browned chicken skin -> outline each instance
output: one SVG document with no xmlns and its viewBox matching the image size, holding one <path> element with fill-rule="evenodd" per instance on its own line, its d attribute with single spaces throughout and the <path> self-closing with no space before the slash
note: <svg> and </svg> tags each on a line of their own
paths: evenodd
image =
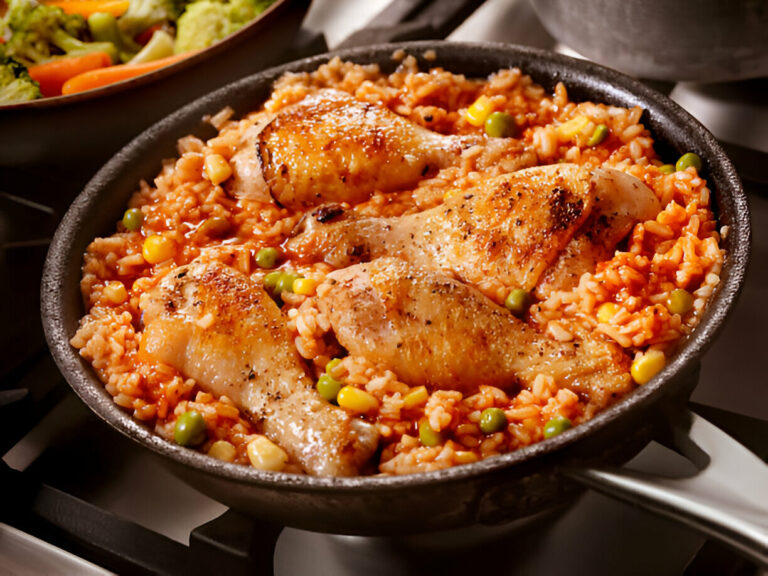
<svg viewBox="0 0 768 576">
<path fill-rule="evenodd" d="M 411 266 L 399 258 L 383 258 L 330 273 L 326 281 L 331 284 L 318 291 L 320 309 L 328 316 L 339 342 L 353 354 L 390 367 L 400 379 L 412 385 L 426 384 L 441 388 L 459 389 L 468 395 L 482 384 L 508 388 L 517 384 L 530 385 L 538 373 L 552 375 L 557 383 L 589 397 L 591 401 L 603 405 L 632 387 L 628 369 L 629 360 L 619 347 L 599 337 L 585 334 L 576 342 L 558 342 L 543 335 L 474 289 L 444 275 Z"/>
<path fill-rule="evenodd" d="M 599 168 L 593 172 L 599 183 L 597 189 L 594 207 L 589 217 L 562 251 L 555 262 L 545 271 L 536 289 L 536 295 L 542 298 L 553 290 L 568 290 L 576 286 L 582 274 L 594 271 L 598 263 L 611 258 L 619 242 L 627 236 L 637 222 L 655 219 L 661 208 L 660 203 L 653 191 L 637 178 L 617 170 Z"/>
<path fill-rule="evenodd" d="M 278 307 L 260 285 L 222 263 L 196 261 L 172 271 L 154 288 L 142 297 L 141 305 L 145 327 L 141 344 L 142 353 L 156 360 L 173 366 L 186 376 L 195 379 L 200 387 L 217 396 L 226 395 L 262 425 L 265 434 L 278 444 L 309 473 L 317 475 L 346 476 L 358 474 L 377 448 L 378 436 L 374 427 L 321 399 L 304 369 Z"/>
<path fill-rule="evenodd" d="M 260 198 L 267 197 L 254 183 L 266 188 L 275 201 L 286 207 L 304 209 L 327 202 L 342 202 L 357 203 L 368 199 L 374 191 L 388 192 L 410 187 L 429 174 L 459 162 L 462 150 L 485 141 L 480 136 L 445 136 L 417 125 L 379 105 L 363 102 L 344 92 L 327 89 L 308 96 L 299 102 L 280 110 L 270 121 L 254 130 L 247 140 L 254 145 L 237 156 L 235 179 L 243 171 L 243 189 Z M 261 174 L 254 168 L 258 164 Z"/>
<path fill-rule="evenodd" d="M 397 255 L 420 267 L 440 269 L 474 285 L 487 277 L 497 278 L 507 285 L 532 290 L 541 274 L 555 259 L 587 217 L 593 203 L 594 187 L 590 173 L 573 165 L 564 164 L 527 169 L 489 179 L 472 189 L 453 195 L 441 205 L 423 212 L 395 218 L 351 218 L 323 224 L 313 216 L 305 231 L 286 243 L 288 252 L 302 258 L 321 258 L 336 268 L 386 255 Z"/>
<path fill-rule="evenodd" d="M 397 255 L 419 266 L 441 270 L 476 285 L 490 276 L 510 287 L 520 287 L 529 291 L 540 284 L 547 290 L 568 289 L 576 285 L 582 273 L 594 270 L 597 263 L 610 257 L 616 246 L 638 221 L 655 218 L 661 207 L 654 193 L 640 180 L 617 170 L 607 169 L 588 170 L 572 164 L 559 164 L 526 169 L 492 178 L 467 191 L 450 196 L 442 205 L 417 214 L 388 218 L 346 216 L 335 220 L 326 216 L 344 212 L 321 207 L 305 220 L 302 231 L 285 244 L 288 252 L 300 258 L 320 258 L 337 268 L 387 255 Z"/>
</svg>

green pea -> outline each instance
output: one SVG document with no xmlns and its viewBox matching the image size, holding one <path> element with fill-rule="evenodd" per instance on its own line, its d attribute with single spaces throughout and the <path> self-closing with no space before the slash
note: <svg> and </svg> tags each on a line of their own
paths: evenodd
<svg viewBox="0 0 768 576">
<path fill-rule="evenodd" d="M 694 303 L 694 298 L 689 292 L 683 289 L 674 289 L 669 295 L 667 299 L 667 306 L 670 312 L 674 314 L 684 315 L 685 314 L 692 310 Z"/>
<path fill-rule="evenodd" d="M 572 427 L 572 423 L 568 418 L 561 416 L 556 416 L 547 422 L 544 427 L 543 433 L 545 438 L 549 439 L 558 435 Z"/>
<path fill-rule="evenodd" d="M 198 229 L 198 233 L 209 238 L 220 238 L 227 234 L 231 228 L 231 224 L 226 218 L 218 216 L 213 216 L 204 220 L 200 225 Z"/>
<path fill-rule="evenodd" d="M 675 166 L 671 164 L 664 164 L 657 169 L 664 174 L 670 174 L 674 172 L 675 172 Z"/>
<path fill-rule="evenodd" d="M 499 432 L 505 429 L 508 423 L 506 415 L 500 408 L 492 407 L 484 410 L 481 414 L 479 425 L 481 431 L 485 434 L 490 434 Z"/>
<path fill-rule="evenodd" d="M 604 124 L 599 124 L 595 129 L 593 133 L 587 142 L 587 146 L 593 147 L 598 145 L 602 143 L 607 137 L 609 133 L 608 127 Z"/>
<path fill-rule="evenodd" d="M 199 412 L 193 410 L 186 412 L 179 416 L 176 422 L 174 432 L 174 439 L 177 444 L 184 446 L 197 446 L 203 443 L 206 438 L 206 426 L 204 418 Z"/>
<path fill-rule="evenodd" d="M 257 265 L 262 268 L 267 269 L 274 268 L 276 264 L 280 254 L 277 248 L 271 247 L 267 247 L 259 250 L 255 258 Z"/>
<path fill-rule="evenodd" d="M 694 167 L 698 173 L 700 172 L 702 167 L 702 160 L 697 154 L 689 152 L 690 153 L 683 154 L 677 161 L 675 166 L 677 171 L 681 171 L 685 170 L 689 167 Z"/>
<path fill-rule="evenodd" d="M 284 272 L 277 281 L 277 282 L 274 288 L 274 295 L 278 296 L 284 292 L 293 292 L 293 283 L 299 276 L 293 273 L 289 272 Z"/>
<path fill-rule="evenodd" d="M 513 289 L 507 297 L 504 303 L 505 307 L 516 316 L 521 316 L 525 314 L 530 304 L 530 295 L 524 289 Z"/>
<path fill-rule="evenodd" d="M 135 231 L 142 227 L 143 219 L 143 215 L 142 211 L 138 208 L 131 208 L 126 210 L 123 217 L 122 222 L 125 228 L 130 231 Z"/>
<path fill-rule="evenodd" d="M 278 282 L 282 277 L 285 273 L 282 271 L 274 271 L 265 275 L 263 280 L 264 286 L 269 292 L 274 291 Z"/>
<path fill-rule="evenodd" d="M 419 422 L 419 438 L 422 445 L 429 447 L 437 446 L 443 442 L 443 437 L 441 433 L 433 430 L 426 419 Z"/>
<path fill-rule="evenodd" d="M 338 394 L 342 386 L 342 384 L 328 374 L 321 374 L 316 384 L 316 388 L 321 397 L 330 402 L 336 402 Z"/>
<path fill-rule="evenodd" d="M 516 136 L 518 132 L 518 127 L 513 117 L 507 113 L 497 111 L 490 114 L 486 119 L 484 124 L 484 128 L 487 135 L 493 137 L 501 137 L 503 138 Z"/>
</svg>

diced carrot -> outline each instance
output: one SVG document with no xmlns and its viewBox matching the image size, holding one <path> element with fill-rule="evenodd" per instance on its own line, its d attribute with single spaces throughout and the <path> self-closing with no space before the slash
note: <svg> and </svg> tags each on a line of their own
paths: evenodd
<svg viewBox="0 0 768 576">
<path fill-rule="evenodd" d="M 62 87 L 62 94 L 72 94 L 94 89 L 139 76 L 175 63 L 192 55 L 197 51 L 191 51 L 182 54 L 178 54 L 154 61 L 138 64 L 123 64 L 89 71 L 69 79 Z"/>
<path fill-rule="evenodd" d="M 116 17 L 120 16 L 126 12 L 129 6 L 130 0 L 46 0 L 44 4 L 61 7 L 66 14 L 79 14 L 86 18 L 92 14 L 98 12 L 103 12 L 108 13 Z"/>
<path fill-rule="evenodd" d="M 30 77 L 39 83 L 41 92 L 44 97 L 61 96 L 63 84 L 73 77 L 89 71 L 110 66 L 112 62 L 110 56 L 105 52 L 94 52 L 78 57 L 65 57 L 41 64 L 28 67 Z"/>
</svg>

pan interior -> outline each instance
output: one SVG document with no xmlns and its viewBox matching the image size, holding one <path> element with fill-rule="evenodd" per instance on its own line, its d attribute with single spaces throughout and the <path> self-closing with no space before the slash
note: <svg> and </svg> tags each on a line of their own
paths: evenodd
<svg viewBox="0 0 768 576">
<path fill-rule="evenodd" d="M 163 456 L 207 474 L 224 477 L 233 482 L 276 489 L 336 491 L 361 490 L 395 490 L 404 486 L 459 481 L 559 453 L 595 434 L 630 411 L 645 411 L 683 386 L 684 375 L 691 371 L 730 313 L 743 282 L 749 254 L 750 236 L 747 204 L 737 174 L 714 138 L 693 118 L 668 99 L 628 77 L 593 64 L 542 51 L 506 45 L 416 42 L 362 48 L 310 58 L 251 76 L 193 102 L 139 135 L 96 174 L 65 216 L 52 243 L 44 271 L 42 290 L 42 311 L 46 337 L 55 360 L 78 395 L 106 422 Z M 670 156 L 693 150 L 706 160 L 706 176 L 715 195 L 714 206 L 721 224 L 730 227 L 724 242 L 727 256 L 719 287 L 698 327 L 659 376 L 595 418 L 555 438 L 502 456 L 437 472 L 398 477 L 321 478 L 268 472 L 221 462 L 164 441 L 115 405 L 89 366 L 69 344 L 84 310 L 78 284 L 83 253 L 92 238 L 109 233 L 121 215 L 127 200 L 141 179 L 150 179 L 158 172 L 163 158 L 174 156 L 177 139 L 190 133 L 206 139 L 214 133 L 201 119 L 229 104 L 238 115 L 258 106 L 268 95 L 272 82 L 286 71 L 311 71 L 334 56 L 362 63 L 377 63 L 390 71 L 398 65 L 391 56 L 399 48 L 419 58 L 422 68 L 438 66 L 473 77 L 483 77 L 503 67 L 518 66 L 550 91 L 559 80 L 565 83 L 573 100 L 593 100 L 628 107 L 638 105 L 644 109 L 643 121 L 654 135 L 659 153 Z M 424 54 L 433 50 L 438 58 L 426 60 Z"/>
</svg>

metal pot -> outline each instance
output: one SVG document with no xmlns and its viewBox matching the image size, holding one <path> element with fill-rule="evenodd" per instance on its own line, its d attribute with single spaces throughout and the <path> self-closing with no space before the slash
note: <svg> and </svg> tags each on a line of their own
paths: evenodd
<svg viewBox="0 0 768 576">
<path fill-rule="evenodd" d="M 197 100 L 149 129 L 124 148 L 94 177 L 66 214 L 51 245 L 42 282 L 42 315 L 49 346 L 62 372 L 81 398 L 106 422 L 164 458 L 179 476 L 203 492 L 237 510 L 283 525 L 344 534 L 387 535 L 438 530 L 473 524 L 497 524 L 553 507 L 574 497 L 585 482 L 636 495 L 636 488 L 616 487 L 616 477 L 595 467 L 626 462 L 651 440 L 669 430 L 671 421 L 677 430 L 708 428 L 699 418 L 687 414 L 684 404 L 696 382 L 700 358 L 730 313 L 745 277 L 750 243 L 750 225 L 746 199 L 734 169 L 714 138 L 676 104 L 628 77 L 593 64 L 542 51 L 505 45 L 416 42 L 361 48 L 309 58 L 244 79 Z M 114 404 L 91 368 L 68 343 L 83 313 L 79 284 L 82 255 L 92 238 L 111 233 L 139 179 L 154 177 L 164 158 L 174 155 L 176 139 L 191 132 L 205 139 L 214 133 L 201 119 L 229 104 L 241 115 L 266 98 L 275 79 L 287 71 L 310 71 L 335 56 L 362 63 L 378 63 L 387 71 L 397 67 L 390 55 L 401 48 L 418 57 L 423 68 L 438 66 L 474 77 L 483 77 L 503 67 L 518 66 L 548 89 L 563 80 L 573 99 L 607 102 L 626 107 L 643 106 L 644 122 L 655 136 L 660 154 L 671 159 L 684 151 L 694 151 L 703 157 L 719 220 L 731 229 L 724 241 L 727 256 L 719 286 L 699 326 L 657 377 L 590 421 L 556 437 L 509 454 L 442 471 L 398 477 L 323 478 L 268 472 L 221 462 L 163 440 Z M 768 560 L 768 530 L 757 534 L 742 532 L 745 548 L 762 561 Z M 435 49 L 437 60 L 423 60 L 424 52 Z M 687 506 L 677 501 L 675 515 Z M 762 478 L 768 478 L 765 466 L 761 465 Z"/>
<path fill-rule="evenodd" d="M 768 76 L 768 3 L 764 0 L 735 0 L 724 2 L 717 0 L 622 0 L 530 0 L 545 28 L 561 42 L 592 60 L 641 78 L 674 81 L 719 82 Z"/>
</svg>

